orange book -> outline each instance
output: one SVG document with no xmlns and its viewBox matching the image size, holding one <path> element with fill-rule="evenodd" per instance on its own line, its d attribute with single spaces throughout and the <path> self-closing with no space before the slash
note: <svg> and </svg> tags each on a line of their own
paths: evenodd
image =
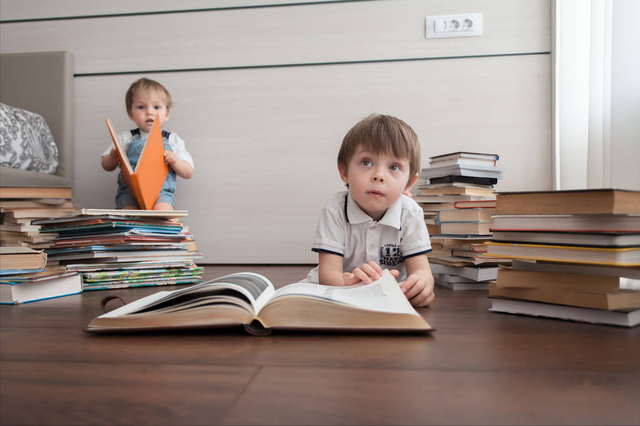
<svg viewBox="0 0 640 426">
<path fill-rule="evenodd" d="M 164 162 L 164 146 L 159 122 L 156 120 L 153 125 L 134 171 L 125 152 L 118 139 L 117 134 L 111 122 L 107 117 L 106 121 L 108 128 L 120 159 L 120 167 L 122 175 L 126 183 L 136 200 L 140 209 L 145 210 L 152 210 L 159 196 L 166 178 L 169 170 L 168 166 Z"/>
</svg>

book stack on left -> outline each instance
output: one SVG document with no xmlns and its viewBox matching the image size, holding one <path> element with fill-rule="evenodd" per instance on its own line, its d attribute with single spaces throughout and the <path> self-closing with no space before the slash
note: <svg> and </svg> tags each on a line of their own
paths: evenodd
<svg viewBox="0 0 640 426">
<path fill-rule="evenodd" d="M 0 285 L 0 304 L 19 304 L 79 293 L 82 289 L 81 276 L 76 272 L 69 272 L 63 267 L 47 266 L 47 255 L 42 250 L 48 248 L 56 235 L 42 235 L 39 231 L 39 226 L 32 223 L 34 220 L 65 215 L 74 211 L 71 188 L 65 187 L 0 187 L 0 210 L 2 218 L 0 225 Z"/>
<path fill-rule="evenodd" d="M 2 220 L 0 226 L 0 245 L 5 246 L 20 246 L 38 249 L 47 248 L 55 235 L 44 235 L 39 233 L 39 226 L 33 224 L 33 220 L 62 216 L 74 212 L 76 209 L 73 203 L 71 187 L 0 187 L 0 211 L 2 215 Z"/>
<path fill-rule="evenodd" d="M 171 211 L 82 209 L 66 216 L 35 221 L 43 234 L 55 234 L 51 247 L 45 250 L 48 257 L 48 265 L 64 266 L 67 271 L 82 273 L 83 290 L 117 289 L 131 287 L 188 284 L 197 283 L 202 280 L 203 268 L 195 264 L 195 260 L 203 256 L 195 250 L 194 238 L 178 220 L 189 215 L 186 210 Z"/>
<path fill-rule="evenodd" d="M 595 189 L 589 190 L 522 192 L 498 193 L 492 241 L 488 243 L 488 256 L 508 256 L 514 259 L 511 268 L 500 267 L 496 281 L 491 283 L 489 293 L 494 311 L 631 327 L 640 324 L 640 192 L 616 189 Z"/>
<path fill-rule="evenodd" d="M 472 152 L 457 152 L 430 157 L 430 167 L 422 169 L 421 176 L 429 182 L 419 187 L 419 193 L 413 198 L 424 210 L 425 220 L 430 234 L 433 250 L 428 256 L 436 284 L 456 290 L 488 290 L 489 280 L 495 279 L 499 263 L 510 263 L 510 259 L 498 259 L 486 256 L 486 247 L 484 243 L 491 239 L 492 218 L 495 208 L 495 197 L 494 186 L 501 177 L 504 167 L 497 167 L 498 155 Z"/>
</svg>

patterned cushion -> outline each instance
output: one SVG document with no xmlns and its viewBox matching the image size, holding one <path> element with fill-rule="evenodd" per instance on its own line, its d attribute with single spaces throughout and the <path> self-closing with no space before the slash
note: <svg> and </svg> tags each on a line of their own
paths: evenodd
<svg viewBox="0 0 640 426">
<path fill-rule="evenodd" d="M 58 150 L 50 130 L 44 118 L 38 114 L 0 103 L 0 166 L 22 169 L 52 174 L 56 171 L 58 164 Z"/>
</svg>

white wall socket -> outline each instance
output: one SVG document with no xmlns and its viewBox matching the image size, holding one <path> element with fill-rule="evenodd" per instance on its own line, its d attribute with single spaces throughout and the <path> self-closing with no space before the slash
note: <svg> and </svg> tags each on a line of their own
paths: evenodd
<svg viewBox="0 0 640 426">
<path fill-rule="evenodd" d="M 483 17 L 481 13 L 471 13 L 469 14 L 446 15 L 430 16 L 426 16 L 426 39 L 434 38 L 467 37 L 482 36 L 483 32 Z"/>
</svg>

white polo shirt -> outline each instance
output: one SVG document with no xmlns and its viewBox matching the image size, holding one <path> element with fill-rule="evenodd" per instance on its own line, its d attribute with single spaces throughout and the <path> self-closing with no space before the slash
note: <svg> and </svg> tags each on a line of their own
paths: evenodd
<svg viewBox="0 0 640 426">
<path fill-rule="evenodd" d="M 432 250 L 428 233 L 424 220 L 424 210 L 412 199 L 404 195 L 395 203 L 390 206 L 382 218 L 376 222 L 361 209 L 346 190 L 333 196 L 327 203 L 321 212 L 312 250 L 316 252 L 326 252 L 335 254 L 343 257 L 344 272 L 349 272 L 365 263 L 373 260 L 379 264 L 382 269 L 397 269 L 400 273 L 398 282 L 404 281 L 407 276 L 404 259 L 426 253 Z M 305 281 L 318 282 L 317 267 L 309 273 Z"/>
</svg>

